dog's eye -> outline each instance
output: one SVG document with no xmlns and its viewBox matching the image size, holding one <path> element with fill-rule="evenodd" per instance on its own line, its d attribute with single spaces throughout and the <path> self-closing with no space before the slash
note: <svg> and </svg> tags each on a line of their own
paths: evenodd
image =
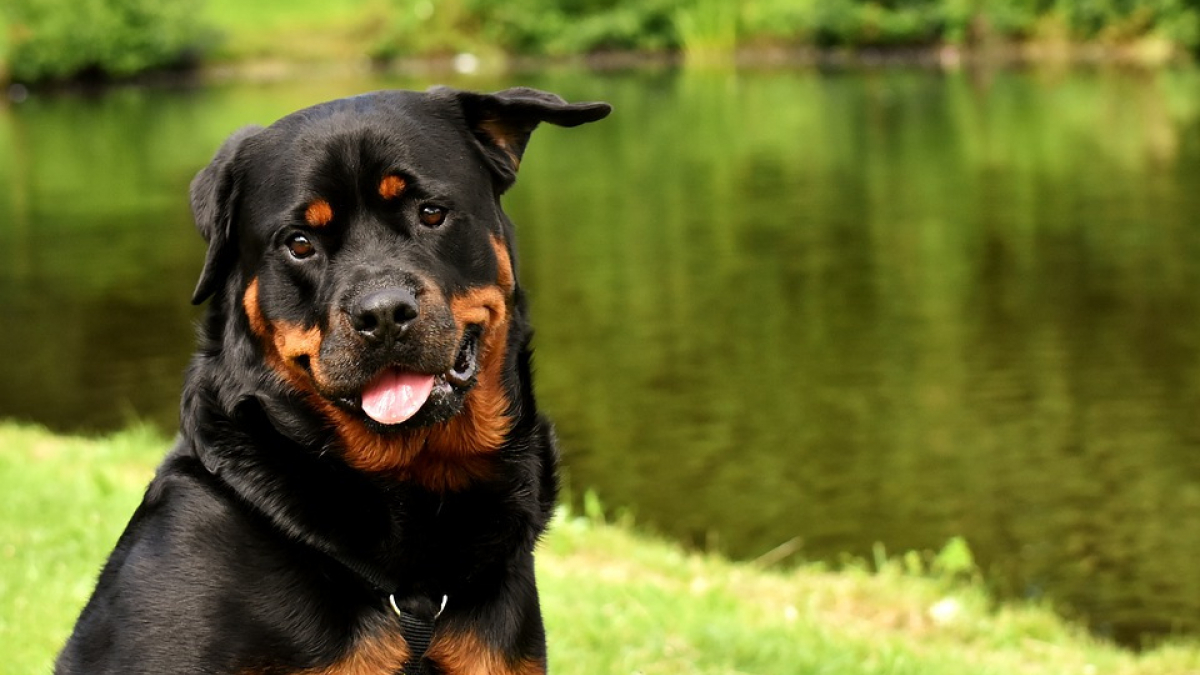
<svg viewBox="0 0 1200 675">
<path fill-rule="evenodd" d="M 436 227 L 442 224 L 446 218 L 447 210 L 443 207 L 432 204 L 425 204 L 420 207 L 419 212 L 419 219 L 426 227 Z"/>
<path fill-rule="evenodd" d="M 309 238 L 303 234 L 299 233 L 295 233 L 287 239 L 286 244 L 292 256 L 297 259 L 304 259 L 313 255 L 316 251 L 315 246 Z"/>
</svg>

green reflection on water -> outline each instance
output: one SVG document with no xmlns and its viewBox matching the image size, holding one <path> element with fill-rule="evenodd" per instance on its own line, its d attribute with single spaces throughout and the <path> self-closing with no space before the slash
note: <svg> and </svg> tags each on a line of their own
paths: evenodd
<svg viewBox="0 0 1200 675">
<path fill-rule="evenodd" d="M 1194 71 L 946 74 L 919 71 L 680 73 L 662 70 L 590 75 L 570 70 L 462 85 L 489 89 L 521 82 L 617 106 L 611 120 L 580 130 L 540 129 L 505 204 L 520 228 L 522 278 L 534 303 L 539 397 L 558 422 L 572 485 L 597 487 L 606 504 L 631 506 L 640 522 L 690 542 L 750 558 L 798 535 L 808 558 L 866 555 L 876 540 L 893 550 L 935 547 L 963 533 L 999 587 L 1013 595 L 1047 596 L 1124 640 L 1140 631 L 1200 629 L 1200 581 L 1187 573 L 1200 550 L 1200 358 L 1200 228 L 1200 77 Z M 190 91 L 122 90 L 98 98 L 60 97 L 0 111 L 0 304 L 11 318 L 0 335 L 0 412 L 68 429 L 113 427 L 136 415 L 172 425 L 195 313 L 186 305 L 203 252 L 186 213 L 186 183 L 226 134 L 246 122 L 264 123 L 304 104 L 382 86 L 425 86 L 426 82 L 369 80 L 216 87 Z"/>
</svg>

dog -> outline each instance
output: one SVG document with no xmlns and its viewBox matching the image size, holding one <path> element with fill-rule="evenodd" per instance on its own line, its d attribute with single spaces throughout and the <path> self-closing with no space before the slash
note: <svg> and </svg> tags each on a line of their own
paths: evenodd
<svg viewBox="0 0 1200 675">
<path fill-rule="evenodd" d="M 182 393 L 180 433 L 111 554 L 54 668 L 57 674 L 409 675 L 530 675 L 546 672 L 546 643 L 534 573 L 533 550 L 550 517 L 557 491 L 555 437 L 534 402 L 527 302 L 518 279 L 512 222 L 501 209 L 500 196 L 513 184 L 531 132 L 542 122 L 571 127 L 605 118 L 612 108 L 601 102 L 571 104 L 550 93 L 522 87 L 487 94 L 436 87 L 425 92 L 386 90 L 319 104 L 263 126 L 235 131 L 190 185 L 194 221 L 209 246 L 192 302 L 209 302 Z"/>
</svg>

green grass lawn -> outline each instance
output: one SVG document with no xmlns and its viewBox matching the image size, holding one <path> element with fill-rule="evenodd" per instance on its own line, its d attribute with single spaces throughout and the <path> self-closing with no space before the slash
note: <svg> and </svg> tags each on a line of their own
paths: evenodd
<svg viewBox="0 0 1200 675">
<path fill-rule="evenodd" d="M 1137 655 L 1092 639 L 1044 608 L 993 602 L 978 584 L 917 575 L 897 561 L 874 573 L 864 567 L 832 572 L 814 564 L 787 571 L 772 571 L 698 554 L 632 532 L 628 526 L 562 512 L 539 552 L 538 564 L 551 650 L 551 673 L 562 674 L 790 674 L 1035 675 L 1200 675 L 1200 643 L 1180 643 Z M 97 571 L 132 510 L 168 442 L 144 429 L 96 440 L 57 436 L 33 428 L 0 423 L 0 642 L 0 659 L 6 674 L 46 673 L 92 586 Z"/>
</svg>

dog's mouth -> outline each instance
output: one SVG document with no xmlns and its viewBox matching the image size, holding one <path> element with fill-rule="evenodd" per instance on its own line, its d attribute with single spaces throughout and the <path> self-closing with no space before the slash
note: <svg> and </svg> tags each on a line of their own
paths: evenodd
<svg viewBox="0 0 1200 675">
<path fill-rule="evenodd" d="M 451 386 L 465 389 L 473 383 L 478 370 L 479 344 L 482 331 L 482 327 L 476 324 L 468 326 L 460 343 L 452 368 L 443 375 Z"/>
<path fill-rule="evenodd" d="M 466 391 L 474 384 L 479 367 L 479 345 L 482 328 L 473 324 L 465 331 L 450 369 L 438 374 L 414 372 L 397 365 L 388 366 L 365 386 L 358 401 L 360 410 L 367 418 L 386 427 L 400 425 L 420 417 L 426 424 L 438 421 L 453 414 Z M 439 408 L 431 414 L 418 415 L 428 408 Z"/>
</svg>

